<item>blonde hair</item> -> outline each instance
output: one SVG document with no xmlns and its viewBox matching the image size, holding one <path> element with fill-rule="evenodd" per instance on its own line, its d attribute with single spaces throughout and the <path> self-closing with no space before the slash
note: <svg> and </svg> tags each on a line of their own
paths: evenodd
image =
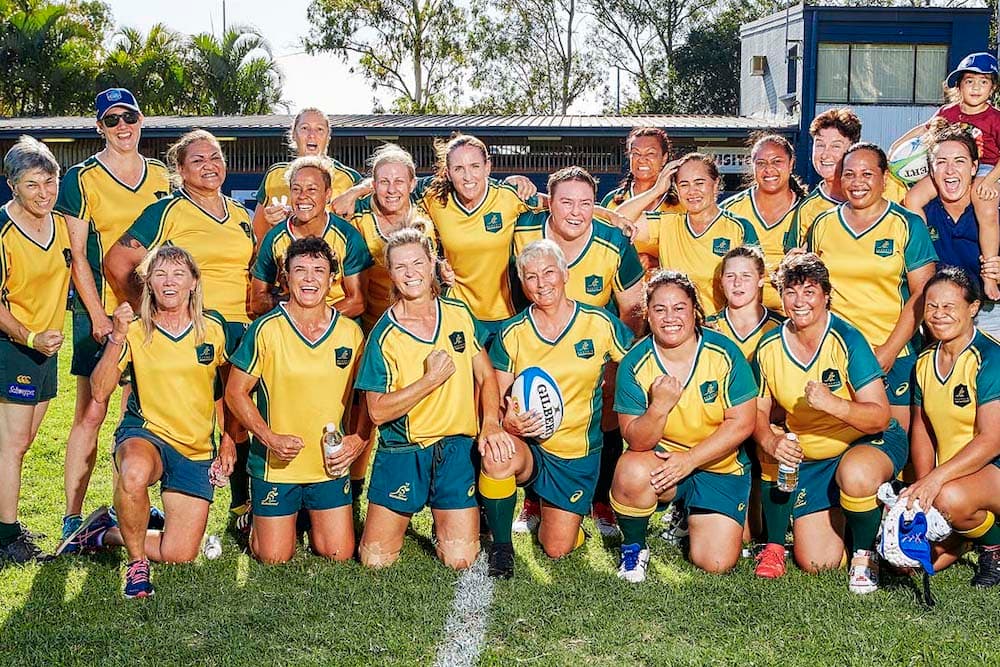
<svg viewBox="0 0 1000 667">
<path fill-rule="evenodd" d="M 384 165 L 395 164 L 402 165 L 407 168 L 411 179 L 416 179 L 415 163 L 409 152 L 394 143 L 385 143 L 376 150 L 369 159 L 370 167 L 370 175 L 374 182 L 377 170 Z M 408 200 L 409 206 L 408 213 L 401 227 L 414 227 L 427 235 L 433 227 L 429 218 L 421 208 Z M 372 212 L 377 216 L 381 216 L 382 212 L 379 207 L 376 195 L 374 191 L 370 199 Z"/>
<path fill-rule="evenodd" d="M 436 267 L 437 261 L 431 239 L 416 228 L 410 227 L 404 227 L 390 234 L 385 243 L 383 258 L 386 268 L 390 269 L 390 258 L 393 250 L 411 244 L 418 245 L 424 252 L 432 265 Z M 433 297 L 438 297 L 441 292 L 441 287 L 434 272 L 432 272 L 431 291 Z M 391 298 L 393 302 L 399 299 L 399 293 L 394 282 L 391 289 Z"/>
<path fill-rule="evenodd" d="M 219 152 L 224 166 L 226 165 L 226 159 L 220 143 L 210 132 L 202 129 L 195 129 L 185 134 L 168 148 L 166 156 L 170 173 L 171 184 L 175 187 L 183 187 L 183 181 L 180 175 L 180 166 L 184 163 L 188 149 L 194 143 L 198 141 L 206 141 L 212 144 Z"/>
<path fill-rule="evenodd" d="M 305 156 L 299 157 L 292 161 L 285 170 L 284 179 L 289 188 L 297 173 L 303 169 L 308 168 L 314 168 L 320 171 L 322 175 L 322 179 L 328 191 L 332 189 L 332 177 L 330 172 L 333 167 L 332 161 L 326 156 Z"/>
<path fill-rule="evenodd" d="M 327 139 L 327 143 L 323 148 L 323 155 L 327 152 L 330 138 L 332 133 L 330 122 L 328 117 L 323 111 L 316 107 L 307 107 L 300 110 L 295 116 L 288 131 L 288 142 L 289 148 L 298 154 L 299 150 L 295 136 L 295 131 L 302 119 L 306 114 L 313 113 L 319 115 L 326 127 L 328 135 Z"/>
<path fill-rule="evenodd" d="M 168 262 L 186 266 L 196 281 L 195 286 L 189 295 L 188 308 L 193 325 L 197 344 L 203 344 L 205 337 L 205 323 L 203 313 L 203 297 L 201 273 L 192 255 L 186 250 L 178 246 L 167 245 L 154 248 L 145 257 L 136 270 L 143 286 L 139 311 L 139 315 L 145 337 L 143 344 L 147 346 L 151 343 L 155 327 L 154 318 L 159 311 L 151 285 L 151 277 L 153 270 Z"/>
</svg>

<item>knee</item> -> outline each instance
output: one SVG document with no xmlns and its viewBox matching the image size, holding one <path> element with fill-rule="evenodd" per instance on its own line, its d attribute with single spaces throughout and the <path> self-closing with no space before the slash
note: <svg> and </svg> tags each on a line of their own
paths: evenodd
<svg viewBox="0 0 1000 667">
<path fill-rule="evenodd" d="M 12 457 L 17 461 L 22 461 L 31 445 L 33 439 L 30 433 L 26 432 L 16 432 L 11 434 L 11 437 L 7 438 L 3 448 L 7 452 L 8 456 Z"/>
<path fill-rule="evenodd" d="M 398 560 L 401 549 L 391 547 L 380 542 L 368 541 L 362 539 L 359 549 L 359 557 L 362 564 L 366 567 L 376 569 L 390 566 Z"/>
<path fill-rule="evenodd" d="M 88 435 L 92 434 L 96 436 L 97 432 L 103 424 L 107 411 L 107 404 L 96 403 L 92 399 L 89 403 L 78 416 L 74 425 L 84 430 Z"/>
<path fill-rule="evenodd" d="M 119 473 L 118 482 L 119 486 L 124 493 L 128 495 L 134 495 L 142 493 L 146 493 L 149 485 L 149 471 L 146 466 L 139 464 L 128 464 L 122 466 Z"/>
<path fill-rule="evenodd" d="M 172 564 L 185 564 L 193 562 L 197 557 L 199 550 L 199 545 L 195 543 L 190 545 L 178 545 L 166 547 L 161 545 L 161 562 Z"/>
<path fill-rule="evenodd" d="M 619 460 L 615 470 L 612 485 L 612 491 L 617 498 L 624 502 L 647 489 L 652 493 L 652 488 L 649 482 L 649 474 L 647 469 L 640 458 L 636 455 L 625 452 Z"/>
<path fill-rule="evenodd" d="M 689 558 L 692 564 L 709 574 L 723 574 L 732 570 L 737 564 L 740 553 L 740 549 L 731 550 L 703 549 L 697 550 L 692 547 Z"/>
<path fill-rule="evenodd" d="M 501 462 L 494 460 L 492 456 L 487 455 L 482 457 L 481 464 L 482 473 L 493 479 L 504 479 L 514 475 L 513 460 L 507 460 Z"/>
<path fill-rule="evenodd" d="M 440 559 L 447 567 L 457 570 L 465 570 L 472 566 L 478 555 L 480 546 L 478 540 L 453 539 L 439 541 L 437 548 L 437 553 Z"/>
<path fill-rule="evenodd" d="M 968 500 L 968 495 L 959 483 L 952 481 L 942 486 L 933 504 L 949 521 L 961 520 L 974 513 L 978 508 L 971 507 Z"/>
<path fill-rule="evenodd" d="M 882 481 L 874 477 L 871 469 L 862 462 L 851 459 L 845 459 L 837 470 L 836 477 L 838 485 L 842 492 L 853 497 L 865 497 L 875 495 Z"/>
<path fill-rule="evenodd" d="M 562 558 L 568 555 L 572 552 L 574 547 L 573 543 L 565 540 L 560 540 L 549 538 L 548 539 L 540 540 L 542 548 L 547 557 L 554 560 Z"/>
<path fill-rule="evenodd" d="M 311 549 L 317 556 L 339 562 L 345 561 L 353 557 L 354 545 L 353 539 L 348 541 L 339 541 L 335 539 L 315 539 L 311 537 Z"/>
</svg>

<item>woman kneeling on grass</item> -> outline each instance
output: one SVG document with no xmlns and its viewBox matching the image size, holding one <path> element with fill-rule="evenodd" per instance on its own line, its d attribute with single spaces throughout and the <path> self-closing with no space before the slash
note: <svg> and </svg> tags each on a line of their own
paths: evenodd
<svg viewBox="0 0 1000 667">
<path fill-rule="evenodd" d="M 93 397 L 105 403 L 113 393 L 124 370 L 130 368 L 134 386 L 124 416 L 115 434 L 114 461 L 119 473 L 114 495 L 118 526 L 104 507 L 94 511 L 64 543 L 90 550 L 104 546 L 125 546 L 129 556 L 124 593 L 128 599 L 152 596 L 148 558 L 158 562 L 184 563 L 195 560 L 204 534 L 215 485 L 232 473 L 236 455 L 232 440 L 224 438 L 218 451 L 212 438 L 215 426 L 214 394 L 221 367 L 229 362 L 225 321 L 215 311 L 202 311 L 201 273 L 190 254 L 177 246 L 165 246 L 152 251 L 138 271 L 143 283 L 139 318 L 135 320 L 131 306 L 125 301 L 114 312 L 113 327 L 103 355 L 91 377 Z M 163 530 L 146 530 L 149 517 L 149 487 L 160 481 L 166 522 Z"/>
<path fill-rule="evenodd" d="M 923 351 L 917 360 L 914 420 L 911 433 L 911 450 L 918 481 L 902 492 L 911 505 L 918 500 L 921 508 L 938 507 L 963 539 L 947 540 L 935 555 L 935 570 L 949 565 L 966 549 L 969 539 L 976 544 L 979 552 L 977 571 L 971 583 L 979 588 L 1000 584 L 1000 527 L 995 521 L 1000 509 L 1000 433 L 996 427 L 1000 416 L 1000 343 L 975 329 L 973 322 L 981 302 L 977 283 L 959 268 L 945 267 L 928 281 L 923 321 L 937 342 Z"/>
<path fill-rule="evenodd" d="M 349 559 L 354 552 L 354 532 L 351 512 L 352 492 L 348 471 L 355 458 L 365 449 L 367 437 L 351 434 L 343 438 L 341 450 L 327 459 L 321 443 L 325 425 L 333 423 L 342 434 L 345 414 L 351 403 L 355 375 L 364 339 L 359 325 L 326 304 L 326 296 L 334 280 L 336 260 L 326 242 L 315 236 L 292 241 L 283 260 L 290 298 L 253 323 L 232 358 L 234 368 L 225 396 L 235 416 L 254 434 L 249 461 L 254 519 L 250 542 L 253 554 L 265 563 L 287 562 L 295 553 L 297 515 L 301 509 L 310 512 L 310 547 L 319 555 L 336 560 Z M 256 388 L 257 406 L 249 397 Z"/>
</svg>

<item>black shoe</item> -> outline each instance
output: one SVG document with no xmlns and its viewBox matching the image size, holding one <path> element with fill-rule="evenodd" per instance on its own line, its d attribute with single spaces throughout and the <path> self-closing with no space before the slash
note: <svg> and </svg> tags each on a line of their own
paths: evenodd
<svg viewBox="0 0 1000 667">
<path fill-rule="evenodd" d="M 34 542 L 35 536 L 22 526 L 21 531 L 14 541 L 4 547 L 0 547 L 0 561 L 9 561 L 15 564 L 25 564 L 31 562 L 47 562 L 52 560 L 52 556 L 43 552 Z"/>
<path fill-rule="evenodd" d="M 995 546 L 991 547 L 983 547 L 978 547 L 979 557 L 976 574 L 971 580 L 971 584 L 976 587 L 983 588 L 990 587 L 1000 584 L 1000 547 Z"/>
<path fill-rule="evenodd" d="M 494 543 L 490 548 L 488 560 L 488 575 L 492 578 L 498 578 L 509 579 L 513 577 L 514 573 L 514 558 L 513 545 L 510 543 Z"/>
</svg>

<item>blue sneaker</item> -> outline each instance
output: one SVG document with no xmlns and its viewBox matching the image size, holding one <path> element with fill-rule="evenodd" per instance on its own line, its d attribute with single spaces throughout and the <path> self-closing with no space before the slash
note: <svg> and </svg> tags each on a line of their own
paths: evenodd
<svg viewBox="0 0 1000 667">
<path fill-rule="evenodd" d="M 61 543 L 65 543 L 71 535 L 77 531 L 84 520 L 80 514 L 63 516 L 61 536 Z M 76 544 L 69 544 L 63 549 L 61 553 L 73 553 L 77 551 Z"/>
<path fill-rule="evenodd" d="M 148 559 L 143 559 L 130 562 L 127 566 L 124 593 L 125 599 L 132 599 L 152 597 L 154 594 L 154 589 L 150 579 L 150 567 Z"/>
<path fill-rule="evenodd" d="M 60 555 L 71 548 L 75 551 L 80 550 L 92 550 L 103 546 L 103 537 L 109 529 L 117 525 L 106 506 L 101 506 L 87 517 L 74 532 L 64 539 L 57 550 L 55 555 Z"/>
<path fill-rule="evenodd" d="M 649 549 L 641 547 L 637 544 L 621 545 L 621 559 L 617 575 L 619 579 L 622 579 L 630 583 L 640 583 L 644 581 L 646 576 L 650 555 Z"/>
<path fill-rule="evenodd" d="M 151 530 L 163 530 L 165 526 L 165 515 L 160 509 L 154 506 L 150 506 L 147 528 Z M 115 508 L 111 507 L 109 510 L 109 514 L 111 518 L 117 526 L 117 516 Z"/>
</svg>

